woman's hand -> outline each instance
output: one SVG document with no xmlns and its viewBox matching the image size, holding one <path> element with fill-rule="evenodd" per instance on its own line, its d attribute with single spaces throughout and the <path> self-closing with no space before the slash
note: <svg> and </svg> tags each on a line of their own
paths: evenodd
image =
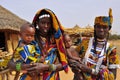
<svg viewBox="0 0 120 80">
<path fill-rule="evenodd" d="M 25 64 L 21 64 L 21 70 L 27 70 L 31 68 L 36 66 L 37 65 Z"/>
<path fill-rule="evenodd" d="M 68 60 L 70 67 L 72 67 L 72 71 L 75 72 L 80 72 L 81 71 L 91 73 L 92 71 L 93 70 L 84 64 L 82 64 L 78 61 L 72 60 Z"/>
<path fill-rule="evenodd" d="M 85 72 L 92 73 L 92 69 L 85 65 L 86 64 L 81 64 L 79 68 L 80 68 L 81 71 Z"/>
<path fill-rule="evenodd" d="M 33 67 L 27 69 L 28 72 L 33 72 L 31 73 L 35 72 L 39 73 L 45 71 L 49 69 L 49 65 L 41 63 L 33 63 L 33 65 L 32 63 Z"/>
<path fill-rule="evenodd" d="M 77 67 L 79 66 L 76 66 L 77 61 L 75 60 L 69 59 L 68 61 L 70 68 L 71 66 L 72 72 L 77 73 L 79 73 L 81 70 Z"/>
</svg>

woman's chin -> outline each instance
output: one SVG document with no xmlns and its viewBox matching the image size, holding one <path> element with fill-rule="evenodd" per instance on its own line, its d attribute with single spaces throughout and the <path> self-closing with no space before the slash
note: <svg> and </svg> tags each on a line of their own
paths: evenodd
<svg viewBox="0 0 120 80">
<path fill-rule="evenodd" d="M 44 33 L 48 33 L 48 30 L 44 30 Z"/>
</svg>

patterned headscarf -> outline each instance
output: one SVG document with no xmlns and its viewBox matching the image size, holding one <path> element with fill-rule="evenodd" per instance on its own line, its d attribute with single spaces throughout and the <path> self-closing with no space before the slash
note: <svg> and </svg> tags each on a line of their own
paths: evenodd
<svg viewBox="0 0 120 80">
<path fill-rule="evenodd" d="M 52 26 L 55 31 L 54 36 L 58 50 L 60 56 L 60 60 L 65 71 L 66 72 L 68 72 L 68 68 L 66 56 L 65 52 L 65 48 L 63 42 L 63 38 L 62 40 L 63 36 L 62 38 L 62 32 L 64 32 L 62 25 L 61 25 L 56 16 L 50 9 L 41 9 L 43 10 L 39 10 L 36 14 L 33 20 L 32 24 L 36 27 L 36 23 L 38 19 L 39 21 L 39 16 L 43 15 L 44 14 L 49 14 L 52 19 Z"/>
<path fill-rule="evenodd" d="M 99 16 L 95 18 L 95 20 L 94 24 L 98 24 L 102 25 L 109 26 L 111 30 L 113 20 L 112 11 L 111 7 L 109 10 L 109 16 Z"/>
</svg>

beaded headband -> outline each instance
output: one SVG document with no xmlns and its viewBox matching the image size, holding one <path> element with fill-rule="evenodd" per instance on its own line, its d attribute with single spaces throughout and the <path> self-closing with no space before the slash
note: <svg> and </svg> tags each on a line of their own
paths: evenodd
<svg viewBox="0 0 120 80">
<path fill-rule="evenodd" d="M 44 14 L 40 16 L 39 15 L 39 19 L 41 19 L 45 17 L 50 17 L 50 15 L 48 14 Z"/>
</svg>

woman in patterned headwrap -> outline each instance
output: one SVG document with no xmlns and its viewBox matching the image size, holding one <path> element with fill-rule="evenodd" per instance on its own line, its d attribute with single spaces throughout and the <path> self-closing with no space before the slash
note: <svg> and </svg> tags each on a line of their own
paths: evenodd
<svg viewBox="0 0 120 80">
<path fill-rule="evenodd" d="M 81 74 L 82 72 L 84 76 L 84 80 L 115 80 L 116 78 L 116 69 L 119 68 L 119 58 L 117 53 L 116 52 L 116 47 L 110 43 L 108 42 L 109 30 L 111 29 L 112 25 L 113 18 L 112 15 L 112 9 L 110 9 L 109 12 L 109 16 L 99 16 L 95 18 L 94 33 L 94 37 L 93 37 L 89 39 L 83 40 L 82 42 L 76 49 L 80 54 L 80 55 L 83 59 L 83 63 L 86 65 L 82 65 L 77 62 L 74 62 L 70 61 L 70 65 L 73 69 L 74 72 L 75 70 L 74 66 L 75 67 L 77 67 L 81 70 Z M 76 74 L 75 77 L 77 77 Z M 75 80 L 77 80 L 76 78 Z"/>
<path fill-rule="evenodd" d="M 24 76 L 24 73 L 21 77 L 20 80 L 31 80 L 30 74 L 31 75 L 34 76 L 34 75 L 38 75 L 37 79 L 35 80 L 40 80 L 38 79 L 45 80 L 60 80 L 59 75 L 59 71 L 64 69 L 66 73 L 68 71 L 68 67 L 66 57 L 64 45 L 62 40 L 63 28 L 62 26 L 55 15 L 51 10 L 47 9 L 41 9 L 43 10 L 39 10 L 36 14 L 34 18 L 32 23 L 34 26 L 36 31 L 35 35 L 35 39 L 38 43 L 41 51 L 43 53 L 41 54 L 44 58 L 44 62 L 42 63 L 27 64 L 25 64 L 17 65 L 13 63 L 14 61 L 15 60 L 11 60 L 9 63 L 9 67 L 14 70 L 16 69 L 16 67 L 21 69 L 19 70 L 27 70 L 27 72 Z M 30 75 L 28 75 L 29 73 Z M 40 76 L 41 74 L 41 78 Z"/>
</svg>

